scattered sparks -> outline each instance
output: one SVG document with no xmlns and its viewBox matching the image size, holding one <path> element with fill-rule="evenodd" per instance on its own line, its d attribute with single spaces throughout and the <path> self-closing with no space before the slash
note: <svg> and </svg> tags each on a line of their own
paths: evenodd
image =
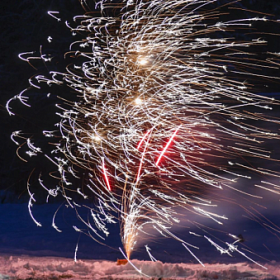
<svg viewBox="0 0 280 280">
<path fill-rule="evenodd" d="M 257 110 L 270 110 L 279 103 L 272 98 L 250 93 L 251 80 L 255 77 L 268 79 L 268 76 L 255 73 L 254 69 L 278 69 L 279 63 L 275 57 L 261 61 L 250 51 L 250 47 L 264 44 L 264 40 L 246 39 L 238 40 L 235 32 L 247 32 L 253 22 L 268 20 L 260 17 L 221 21 L 219 11 L 214 7 L 219 1 L 181 0 L 166 0 L 133 1 L 127 0 L 117 4 L 107 0 L 101 0 L 95 7 L 99 12 L 75 16 L 72 23 L 66 22 L 73 36 L 83 36 L 82 40 L 73 41 L 64 57 L 70 57 L 73 62 L 59 72 L 50 70 L 48 75 L 38 75 L 29 79 L 30 87 L 8 100 L 6 107 L 9 114 L 14 115 L 12 104 L 16 100 L 30 108 L 29 89 L 39 92 L 44 84 L 50 88 L 49 98 L 55 95 L 51 89 L 65 85 L 77 94 L 75 101 L 58 96 L 60 102 L 55 105 L 60 121 L 54 125 L 54 131 L 42 127 L 43 135 L 51 144 L 52 152 L 37 147 L 36 137 L 26 135 L 20 130 L 13 132 L 11 139 L 18 147 L 17 154 L 24 161 L 26 156 L 43 155 L 58 169 L 50 175 L 59 180 L 59 187 L 46 187 L 40 177 L 39 183 L 49 196 L 56 197 L 61 195 L 69 206 L 76 209 L 78 216 L 88 228 L 93 239 L 105 239 L 109 234 L 106 225 L 120 219 L 123 244 L 126 252 L 120 251 L 129 262 L 139 234 L 145 234 L 148 227 L 165 237 L 171 237 L 182 243 L 188 252 L 202 265 L 201 261 L 188 247 L 198 248 L 187 243 L 171 232 L 172 226 L 180 222 L 178 209 L 210 219 L 220 226 L 228 219 L 217 211 L 220 194 L 224 189 L 235 190 L 240 194 L 255 198 L 261 197 L 234 186 L 239 179 L 250 180 L 250 176 L 241 174 L 244 170 L 268 176 L 280 177 L 279 173 L 251 166 L 247 158 L 270 160 L 270 154 L 260 145 L 270 139 L 280 139 L 279 135 L 260 124 L 265 122 L 279 124 L 278 120 L 266 116 Z M 72 196 L 73 191 L 85 199 L 93 195 L 99 203 L 89 208 L 91 220 L 85 221 L 78 214 L 79 205 Z M 39 52 L 23 52 L 18 57 L 31 65 L 32 60 L 39 60 L 52 69 L 52 55 L 43 54 L 41 47 Z M 228 243 L 228 249 L 224 249 L 205 236 L 208 241 L 219 251 L 229 255 L 235 251 L 252 260 L 233 244 Z M 262 180 L 262 185 L 256 184 L 257 189 L 264 189 L 279 195 L 279 186 Z M 71 182 L 80 178 L 81 171 L 86 174 L 86 192 Z M 30 199 L 28 207 L 32 219 L 40 226 L 30 211 L 35 198 L 28 185 Z M 49 15 L 60 22 L 57 11 L 48 11 Z M 203 235 L 189 231 L 193 237 L 203 238 Z M 157 261 L 150 253 L 150 247 L 145 247 L 152 261 Z M 52 225 L 58 231 L 55 221 L 56 210 Z M 56 44 L 49 35 L 48 43 Z M 76 231 L 83 232 L 78 227 L 72 226 Z M 113 6 L 114 16 L 110 15 Z M 210 202 L 213 195 L 215 203 Z"/>
</svg>

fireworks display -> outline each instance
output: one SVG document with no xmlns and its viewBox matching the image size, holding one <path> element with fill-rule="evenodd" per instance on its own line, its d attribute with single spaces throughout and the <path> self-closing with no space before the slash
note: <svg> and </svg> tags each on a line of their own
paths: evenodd
<svg viewBox="0 0 280 280">
<path fill-rule="evenodd" d="M 49 197 L 63 196 L 70 207 L 79 210 L 81 198 L 94 198 L 95 206 L 88 207 L 91 217 L 88 221 L 77 215 L 88 228 L 88 232 L 94 239 L 104 241 L 109 234 L 107 224 L 120 222 L 125 257 L 129 259 L 140 235 L 153 233 L 177 239 L 198 262 L 202 263 L 193 251 L 199 247 L 179 237 L 172 230 L 172 226 L 180 223 L 182 211 L 210 219 L 214 223 L 221 224 L 228 218 L 217 210 L 219 205 L 218 198 L 228 188 L 250 198 L 258 195 L 234 186 L 240 178 L 250 179 L 248 173 L 257 173 L 277 177 L 277 173 L 251 164 L 247 161 L 270 160 L 270 155 L 263 145 L 267 139 L 279 139 L 278 134 L 266 128 L 265 123 L 280 123 L 275 119 L 265 116 L 265 110 L 269 111 L 278 103 L 274 99 L 252 93 L 253 79 L 267 79 L 266 69 L 278 69 L 277 56 L 263 61 L 252 51 L 265 44 L 264 40 L 244 35 L 254 22 L 263 22 L 268 19 L 263 15 L 233 20 L 231 14 L 242 9 L 236 4 L 226 1 L 223 6 L 218 0 L 148 0 L 142 1 L 126 0 L 119 3 L 103 0 L 94 5 L 81 1 L 86 13 L 75 17 L 71 23 L 65 22 L 75 38 L 64 57 L 70 62 L 64 70 L 51 70 L 52 54 L 24 52 L 18 56 L 32 65 L 36 60 L 41 60 L 49 70 L 49 74 L 33 76 L 29 81 L 30 87 L 8 101 L 7 110 L 13 116 L 13 103 L 17 98 L 25 106 L 31 107 L 29 92 L 49 88 L 48 99 L 52 94 L 53 87 L 75 93 L 75 99 L 59 96 L 54 112 L 60 120 L 49 131 L 42 127 L 42 136 L 28 136 L 22 131 L 15 131 L 10 137 L 19 147 L 17 151 L 19 157 L 25 161 L 30 157 L 42 155 L 57 167 L 57 171 L 50 174 L 59 181 L 55 187 L 44 183 L 43 175 L 39 177 L 39 183 Z M 230 254 L 235 251 L 251 259 L 236 247 L 237 238 L 221 247 L 208 236 L 200 235 L 222 253 Z M 258 187 L 279 194 L 280 186 L 263 182 Z M 29 207 L 30 213 L 35 222 L 40 225 L 33 216 L 31 207 L 36 198 L 36 192 L 28 185 L 30 200 Z M 39 147 L 44 135 L 52 149 Z M 59 21 L 59 11 L 48 11 L 49 15 Z M 154 260 L 149 247 L 146 247 L 148 255 Z M 81 170 L 85 173 L 83 183 L 80 176 Z M 53 40 L 49 35 L 48 42 L 53 45 Z M 53 226 L 58 230 L 53 220 Z"/>
</svg>

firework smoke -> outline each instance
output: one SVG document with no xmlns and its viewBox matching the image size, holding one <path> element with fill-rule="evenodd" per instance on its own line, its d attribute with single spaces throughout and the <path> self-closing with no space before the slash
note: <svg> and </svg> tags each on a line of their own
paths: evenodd
<svg viewBox="0 0 280 280">
<path fill-rule="evenodd" d="M 278 123 L 262 113 L 265 109 L 269 110 L 277 103 L 274 99 L 254 94 L 251 90 L 253 78 L 269 78 L 262 74 L 262 69 L 277 69 L 276 60 L 261 61 L 249 48 L 264 44 L 264 40 L 239 38 L 254 22 L 267 20 L 264 16 L 233 20 L 227 9 L 230 2 L 218 9 L 218 0 L 206 1 L 198 0 L 138 1 L 128 0 L 118 4 L 103 0 L 90 7 L 90 3 L 81 2 L 87 12 L 74 18 L 72 23 L 66 23 L 75 39 L 64 56 L 71 62 L 64 71 L 51 71 L 46 75 L 38 75 L 30 79 L 30 87 L 7 102 L 7 110 L 13 116 L 12 101 L 17 99 L 30 108 L 28 93 L 30 89 L 39 91 L 43 86 L 56 87 L 66 86 L 76 96 L 75 100 L 60 97 L 55 111 L 61 120 L 55 124 L 54 130 L 43 130 L 43 134 L 51 143 L 52 151 L 37 147 L 36 136 L 28 137 L 21 131 L 14 132 L 11 137 L 18 146 L 18 155 L 25 161 L 27 156 L 20 151 L 27 147 L 26 154 L 31 157 L 42 154 L 57 167 L 57 172 L 50 174 L 60 182 L 56 188 L 46 186 L 40 176 L 39 183 L 46 191 L 48 197 L 62 195 L 70 207 L 77 209 L 80 205 L 73 191 L 85 198 L 94 196 L 96 205 L 90 209 L 91 221 L 80 220 L 89 228 L 89 234 L 95 239 L 104 239 L 109 233 L 106 225 L 120 220 L 122 227 L 122 239 L 128 260 L 137 241 L 137 234 L 146 232 L 147 227 L 164 236 L 175 238 L 200 262 L 191 249 L 197 247 L 178 237 L 169 229 L 180 222 L 178 209 L 206 217 L 221 225 L 227 217 L 217 213 L 218 199 L 224 188 L 236 189 L 234 185 L 239 178 L 246 178 L 244 171 L 279 176 L 271 171 L 251 166 L 245 158 L 269 159 L 269 153 L 260 144 L 269 139 L 279 139 L 278 135 L 266 128 L 262 128 L 260 123 L 270 122 Z M 37 56 L 31 52 L 20 54 L 20 58 L 31 64 L 39 58 L 47 65 L 51 64 L 51 55 L 41 54 Z M 243 254 L 236 246 L 237 238 L 224 249 L 206 236 L 204 237 L 222 253 L 237 252 Z M 83 186 L 77 187 L 73 182 L 80 177 L 79 170 L 86 172 Z M 28 187 L 30 197 L 29 212 L 37 194 Z M 278 193 L 279 186 L 263 185 L 259 186 Z M 59 12 L 49 10 L 49 15 L 59 20 Z M 257 196 L 245 190 L 235 190 L 247 196 Z M 208 198 L 209 193 L 216 198 L 214 203 Z M 222 22 L 221 17 L 229 19 Z"/>
</svg>

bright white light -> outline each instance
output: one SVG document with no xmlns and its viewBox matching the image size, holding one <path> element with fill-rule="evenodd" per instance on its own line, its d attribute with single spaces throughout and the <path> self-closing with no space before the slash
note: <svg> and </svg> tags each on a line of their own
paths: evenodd
<svg viewBox="0 0 280 280">
<path fill-rule="evenodd" d="M 95 135 L 92 137 L 94 141 L 99 142 L 101 141 L 101 137 L 97 136 L 99 135 Z"/>
<path fill-rule="evenodd" d="M 137 97 L 134 102 L 135 102 L 136 105 L 140 105 L 144 102 L 143 101 L 141 98 Z"/>
<path fill-rule="evenodd" d="M 144 57 L 142 59 L 141 57 L 138 61 L 139 64 L 142 65 L 146 65 L 148 63 L 148 59 Z"/>
</svg>

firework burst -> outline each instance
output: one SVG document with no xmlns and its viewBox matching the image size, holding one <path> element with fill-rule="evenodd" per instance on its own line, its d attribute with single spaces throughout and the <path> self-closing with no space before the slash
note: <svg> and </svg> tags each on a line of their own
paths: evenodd
<svg viewBox="0 0 280 280">
<path fill-rule="evenodd" d="M 274 99 L 258 95 L 251 92 L 253 78 L 268 78 L 260 71 L 278 67 L 275 59 L 262 61 L 249 49 L 265 43 L 262 39 L 245 39 L 240 34 L 255 22 L 268 20 L 263 16 L 241 19 L 232 19 L 226 4 L 219 9 L 218 1 L 185 0 L 179 1 L 175 0 L 125 1 L 119 3 L 103 0 L 90 7 L 90 3 L 81 2 L 87 12 L 83 15 L 75 16 L 72 23 L 66 23 L 76 39 L 70 46 L 65 56 L 70 62 L 64 71 L 51 71 L 46 75 L 38 75 L 30 79 L 30 88 L 38 90 L 44 85 L 59 87 L 65 85 L 76 95 L 75 100 L 60 97 L 56 113 L 60 119 L 53 131 L 44 130 L 43 135 L 52 140 L 52 151 L 46 151 L 36 146 L 34 138 L 27 137 L 20 131 L 13 132 L 12 138 L 19 147 L 18 155 L 25 160 L 22 150 L 24 145 L 29 148 L 26 152 L 30 157 L 42 154 L 57 167 L 57 172 L 51 175 L 59 180 L 59 185 L 56 189 L 45 186 L 40 176 L 39 182 L 49 196 L 63 195 L 70 207 L 77 208 L 79 203 L 72 194 L 74 189 L 82 198 L 95 197 L 96 206 L 90 209 L 92 220 L 87 222 L 80 217 L 97 239 L 109 235 L 107 224 L 121 220 L 122 239 L 128 260 L 137 241 L 137 234 L 147 232 L 145 228 L 150 228 L 164 236 L 175 238 L 200 262 L 189 247 L 197 247 L 171 233 L 171 225 L 180 223 L 178 208 L 208 218 L 219 224 L 228 218 L 217 213 L 215 205 L 207 195 L 219 197 L 223 189 L 233 189 L 237 179 L 247 177 L 243 170 L 279 176 L 271 171 L 253 167 L 242 158 L 252 158 L 269 159 L 269 153 L 259 145 L 268 139 L 279 139 L 278 135 L 259 125 L 261 121 L 279 123 L 260 112 L 278 103 Z M 43 54 L 23 53 L 20 58 L 32 64 L 34 60 L 41 59 L 46 64 L 51 64 L 51 56 Z M 27 89 L 7 102 L 8 113 L 13 114 L 11 101 L 18 99 L 25 105 L 30 107 Z M 223 249 L 211 239 L 204 237 L 221 252 L 229 254 L 234 251 L 241 253 L 235 244 L 238 239 Z M 87 179 L 82 187 L 74 187 L 73 180 L 79 177 L 78 170 L 85 170 Z M 36 197 L 29 187 L 30 207 Z M 235 190 L 249 196 L 256 196 L 244 189 Z M 50 12 L 51 17 L 59 20 L 59 12 Z M 266 184 L 262 188 L 277 192 Z M 152 257 L 147 246 L 147 253 Z"/>
</svg>

